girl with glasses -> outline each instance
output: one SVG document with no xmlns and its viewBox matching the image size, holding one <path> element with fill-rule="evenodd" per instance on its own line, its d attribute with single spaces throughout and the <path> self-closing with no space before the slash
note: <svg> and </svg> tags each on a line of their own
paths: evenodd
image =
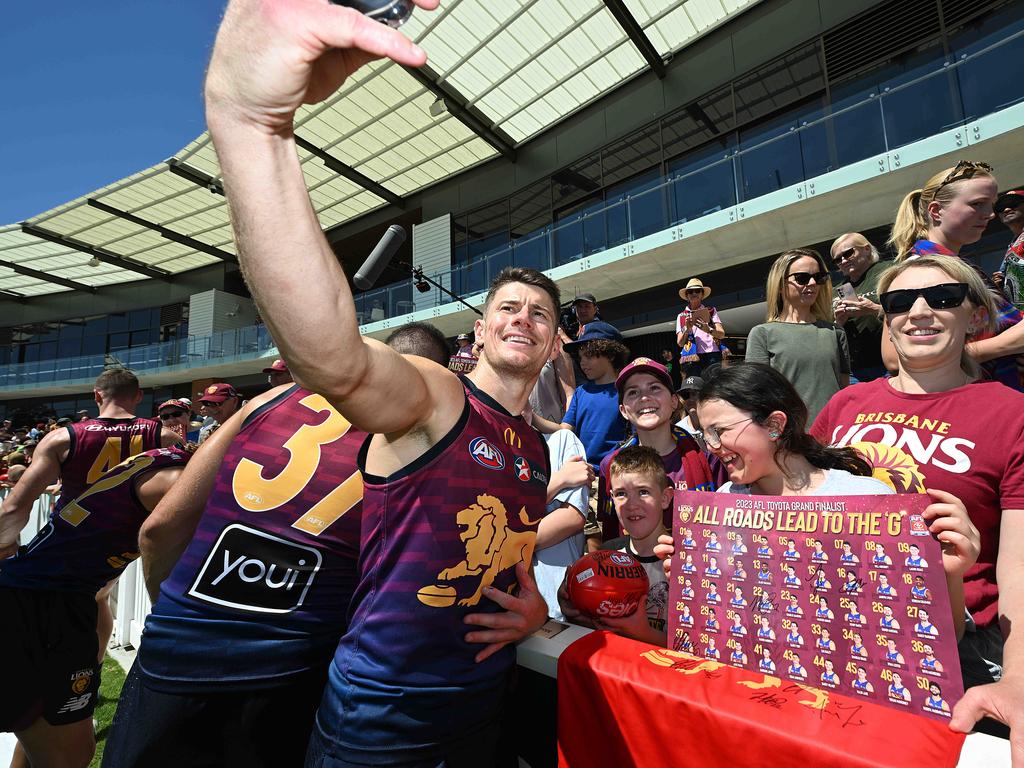
<svg viewBox="0 0 1024 768">
<path fill-rule="evenodd" d="M 944 169 L 929 179 L 924 186 L 909 193 L 900 204 L 889 242 L 897 254 L 896 261 L 912 260 L 927 255 L 958 257 L 962 247 L 979 241 L 993 217 L 998 188 L 990 165 L 962 160 L 955 167 Z M 1024 315 L 1008 300 L 981 269 L 965 261 L 974 269 L 992 295 L 995 306 L 995 328 L 978 330 L 970 335 L 968 351 L 982 365 L 985 376 L 1017 389 L 1023 389 L 1015 357 L 1024 351 Z M 896 369 L 896 353 L 886 336 L 882 336 L 882 352 L 886 367 L 890 370 Z"/>
<path fill-rule="evenodd" d="M 906 260 L 888 270 L 879 281 L 879 301 L 885 313 L 886 332 L 898 357 L 897 375 L 858 385 L 838 393 L 820 414 L 811 431 L 819 439 L 835 446 L 855 447 L 874 465 L 876 477 L 885 478 L 899 491 L 927 491 L 944 506 L 970 509 L 970 528 L 951 529 L 943 519 L 930 518 L 930 528 L 943 544 L 943 562 L 954 607 L 962 595 L 969 617 L 954 617 L 958 635 L 961 666 L 965 686 L 977 686 L 960 702 L 951 724 L 956 730 L 970 730 L 981 715 L 990 714 L 1019 729 L 1024 729 L 1024 631 L 1024 526 L 1019 525 L 1024 508 L 1024 395 L 994 381 L 977 381 L 978 367 L 964 349 L 967 337 L 991 327 L 992 295 L 971 265 L 956 257 L 932 255 Z M 1007 629 L 1005 645 L 1000 623 Z"/>
<path fill-rule="evenodd" d="M 781 372 L 792 384 L 803 401 L 812 420 L 833 395 L 849 383 L 850 357 L 846 333 L 833 322 L 832 285 L 827 268 L 820 254 L 810 249 L 792 249 L 779 256 L 770 269 L 766 284 L 767 304 L 767 322 L 754 327 L 747 339 L 746 362 L 766 363 Z"/>
</svg>

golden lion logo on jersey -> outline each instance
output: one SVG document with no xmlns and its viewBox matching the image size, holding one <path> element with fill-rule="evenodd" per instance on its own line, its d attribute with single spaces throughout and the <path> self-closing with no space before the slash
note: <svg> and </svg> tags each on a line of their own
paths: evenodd
<svg viewBox="0 0 1024 768">
<path fill-rule="evenodd" d="M 880 443 L 858 442 L 850 446 L 858 451 L 873 468 L 872 476 L 890 486 L 898 493 L 925 493 L 924 477 L 917 464 L 912 457 L 900 449 Z"/>
<path fill-rule="evenodd" d="M 484 588 L 492 585 L 498 574 L 520 562 L 531 563 L 536 537 L 536 530 L 516 531 L 509 528 L 507 511 L 500 499 L 487 494 L 480 494 L 474 504 L 459 511 L 455 521 L 465 529 L 459 535 L 466 548 L 466 558 L 456 565 L 442 570 L 437 575 L 438 580 L 444 582 L 473 577 L 478 579 L 476 588 L 471 596 L 458 600 L 459 606 L 471 606 L 479 603 Z M 447 583 L 424 586 L 417 594 L 418 599 L 427 606 L 446 607 L 454 604 L 457 596 L 456 588 Z M 529 520 L 524 506 L 518 514 L 523 525 L 534 528 L 540 520 Z"/>
</svg>

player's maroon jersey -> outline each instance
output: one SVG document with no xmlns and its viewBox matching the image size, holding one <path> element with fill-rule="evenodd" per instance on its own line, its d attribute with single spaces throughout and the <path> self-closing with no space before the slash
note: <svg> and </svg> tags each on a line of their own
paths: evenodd
<svg viewBox="0 0 1024 768">
<path fill-rule="evenodd" d="M 132 456 L 161 447 L 161 425 L 153 419 L 134 417 L 130 418 L 97 418 L 71 424 L 66 427 L 70 435 L 70 446 L 68 454 L 61 466 L 61 495 L 55 506 L 58 511 L 69 501 L 74 499 L 89 485 L 97 481 L 104 473 Z"/>
<path fill-rule="evenodd" d="M 139 529 L 149 513 L 140 503 L 135 489 L 138 481 L 150 473 L 170 467 L 182 467 L 191 455 L 176 446 L 168 449 L 155 449 L 133 456 L 106 472 L 75 498 L 68 497 L 61 509 L 52 511 L 49 523 L 15 557 L 0 561 L 0 586 L 79 592 L 93 595 L 109 581 L 118 577 L 131 561 L 138 557 Z"/>
<path fill-rule="evenodd" d="M 356 581 L 363 483 L 355 462 L 366 434 L 354 429 L 324 398 L 295 385 L 251 413 L 228 448 L 192 540 L 159 592 L 160 596 L 146 622 L 138 663 L 150 686 L 169 691 L 194 691 L 205 684 L 219 689 L 268 686 L 309 669 L 324 669 L 346 625 L 348 608 Z"/>
<path fill-rule="evenodd" d="M 467 400 L 459 421 L 440 442 L 399 472 L 385 478 L 364 474 L 363 552 L 350 629 L 340 643 L 318 718 L 320 730 L 343 748 L 368 752 L 385 746 L 418 756 L 492 722 L 497 717 L 515 656 L 515 647 L 509 645 L 479 664 L 474 657 L 484 647 L 464 640 L 471 628 L 462 621 L 470 613 L 501 612 L 501 607 L 482 593 L 486 586 L 507 592 L 515 587 L 515 565 L 531 562 L 538 524 L 545 514 L 549 465 L 545 443 L 529 425 L 467 382 Z M 365 445 L 359 464 L 365 470 Z"/>
</svg>

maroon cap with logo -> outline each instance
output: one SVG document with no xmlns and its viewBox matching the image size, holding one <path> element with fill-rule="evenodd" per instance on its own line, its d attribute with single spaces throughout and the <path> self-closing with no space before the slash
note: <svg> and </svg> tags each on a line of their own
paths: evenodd
<svg viewBox="0 0 1024 768">
<path fill-rule="evenodd" d="M 225 383 L 216 383 L 205 388 L 197 397 L 200 403 L 220 404 L 231 398 L 238 398 L 239 394 L 232 385 Z"/>
<path fill-rule="evenodd" d="M 262 372 L 267 374 L 277 372 L 286 372 L 289 370 L 287 365 L 283 359 L 277 359 L 268 367 L 262 369 Z"/>
</svg>

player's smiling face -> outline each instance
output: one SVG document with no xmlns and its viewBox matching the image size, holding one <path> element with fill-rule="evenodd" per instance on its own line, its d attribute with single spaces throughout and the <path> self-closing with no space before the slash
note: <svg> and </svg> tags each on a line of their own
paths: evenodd
<svg viewBox="0 0 1024 768">
<path fill-rule="evenodd" d="M 629 536 L 636 541 L 644 541 L 663 527 L 663 510 L 671 503 L 673 491 L 671 487 L 662 488 L 644 472 L 621 472 L 613 475 L 611 479 L 611 495 L 620 523 Z M 689 556 L 686 562 L 693 562 Z"/>
<path fill-rule="evenodd" d="M 629 377 L 622 389 L 620 412 L 624 418 L 640 430 L 651 431 L 661 426 L 671 419 L 677 400 L 662 381 L 652 374 L 641 371 Z"/>
<path fill-rule="evenodd" d="M 536 373 L 550 357 L 557 339 L 556 327 L 557 317 L 551 297 L 541 288 L 521 283 L 509 283 L 499 288 L 485 310 L 485 317 L 476 321 L 474 329 L 477 340 L 483 339 L 483 354 L 492 368 L 514 372 Z"/>
<path fill-rule="evenodd" d="M 719 436 L 721 445 L 710 448 L 720 458 L 726 469 L 730 480 L 738 484 L 749 485 L 762 478 L 780 472 L 774 461 L 776 443 L 769 439 L 767 427 L 752 421 L 750 414 L 723 400 L 712 399 L 701 402 L 698 406 L 699 422 L 706 427 L 712 427 Z"/>
</svg>

